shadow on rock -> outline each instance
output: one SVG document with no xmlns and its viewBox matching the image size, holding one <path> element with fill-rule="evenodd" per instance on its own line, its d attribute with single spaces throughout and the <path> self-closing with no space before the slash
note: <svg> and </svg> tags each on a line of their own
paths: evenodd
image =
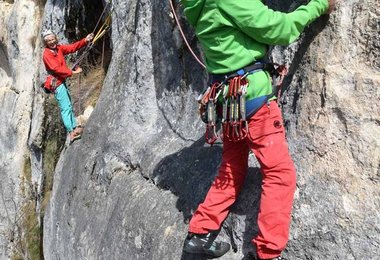
<svg viewBox="0 0 380 260">
<path fill-rule="evenodd" d="M 179 151 L 179 152 L 166 157 L 159 163 L 153 172 L 152 179 L 158 187 L 170 191 L 178 197 L 176 208 L 183 213 L 184 222 L 188 223 L 194 211 L 203 200 L 218 170 L 222 154 L 222 147 L 220 143 L 213 146 L 205 145 L 203 137 L 190 146 Z M 261 175 L 258 168 L 249 167 L 247 175 L 244 184 L 237 200 L 231 208 L 231 212 L 223 224 L 223 229 L 229 237 L 233 252 L 237 252 L 238 247 L 241 247 L 246 260 L 254 251 L 251 241 L 258 231 L 257 219 L 261 190 Z M 181 259 L 211 259 L 201 255 L 194 255 L 183 252 Z"/>
<path fill-rule="evenodd" d="M 152 176 L 153 180 L 158 187 L 167 190 L 169 190 L 178 197 L 177 206 L 178 210 L 183 213 L 185 224 L 191 217 L 193 212 L 201 201 L 202 202 L 217 172 L 221 159 L 222 148 L 220 143 L 212 146 L 205 144 L 203 137 L 191 145 L 191 146 L 183 149 L 177 153 L 168 156 L 162 160 L 160 162 L 154 170 Z"/>
</svg>

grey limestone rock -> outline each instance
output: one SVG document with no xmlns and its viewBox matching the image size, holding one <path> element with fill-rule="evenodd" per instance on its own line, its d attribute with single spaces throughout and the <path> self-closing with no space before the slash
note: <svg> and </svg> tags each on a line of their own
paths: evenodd
<svg viewBox="0 0 380 260">
<path fill-rule="evenodd" d="M 71 258 L 116 259 L 198 259 L 181 253 L 187 222 L 198 203 L 202 201 L 217 170 L 221 154 L 220 144 L 209 148 L 204 144 L 202 125 L 196 115 L 195 97 L 201 92 L 207 77 L 185 48 L 165 2 L 131 1 L 128 6 L 122 1 L 114 1 L 113 40 L 113 53 L 102 95 L 88 124 L 82 140 L 64 151 L 56 175 L 54 193 L 45 222 L 44 238 L 45 256 L 49 259 L 66 258 L 68 251 Z M 274 47 L 272 54 L 273 59 L 288 64 L 290 71 L 284 85 L 284 95 L 281 101 L 287 126 L 289 143 L 298 171 L 298 187 L 295 200 L 290 244 L 285 254 L 291 259 L 376 259 L 379 241 L 378 190 L 379 159 L 378 155 L 379 113 L 374 101 L 378 99 L 378 63 L 373 57 L 378 55 L 375 14 L 369 12 L 370 6 L 356 2 L 345 2 L 329 17 L 323 17 L 311 26 L 298 42 L 288 47 Z M 245 188 L 220 233 L 220 238 L 233 244 L 238 251 L 228 253 L 223 259 L 247 259 L 252 249 L 250 241 L 257 231 L 256 220 L 260 190 L 260 176 L 256 161 L 252 158 Z M 185 25 L 185 31 L 195 51 L 199 54 L 199 50 L 190 28 Z M 361 26 L 367 26 L 370 32 L 360 33 Z M 364 38 L 373 45 L 368 49 L 364 46 Z"/>
<path fill-rule="evenodd" d="M 217 171 L 221 156 L 221 142 L 211 147 L 204 143 L 204 126 L 198 117 L 196 97 L 202 92 L 207 80 L 207 74 L 192 58 L 182 40 L 167 1 L 131 0 L 112 0 L 111 60 L 100 98 L 85 128 L 82 139 L 63 149 L 55 170 L 53 192 L 43 220 L 43 251 L 45 259 L 200 259 L 203 257 L 182 254 L 182 245 L 192 213 L 203 199 Z M 379 2 L 375 0 L 361 1 L 349 0 L 340 3 L 336 11 L 329 16 L 322 17 L 310 25 L 298 41 L 287 47 L 274 47 L 271 52 L 271 59 L 289 66 L 289 73 L 285 80 L 280 104 L 283 111 L 290 151 L 295 161 L 298 176 L 289 244 L 283 255 L 290 259 L 379 259 L 380 230 L 379 203 L 380 158 L 379 61 Z M 43 98 L 33 91 L 33 83 L 43 72 L 41 65 L 31 55 L 40 56 L 38 31 L 49 27 L 57 32 L 63 42 L 82 37 L 92 29 L 96 20 L 88 6 L 101 7 L 106 1 L 71 0 L 67 1 L 47 0 L 40 29 L 38 23 L 40 15 L 31 11 L 34 1 L 26 1 L 29 5 L 21 5 L 19 1 L 0 2 L 0 25 L 0 101 L 0 171 L 3 186 L 12 179 L 14 193 L 19 191 L 18 177 L 22 174 L 21 166 L 25 157 L 30 158 L 33 175 L 36 180 L 42 179 L 41 151 L 44 140 L 42 122 L 46 114 L 42 106 Z M 250 240 L 257 234 L 256 218 L 259 204 L 261 179 L 257 163 L 251 155 L 247 180 L 239 197 L 220 231 L 219 239 L 230 242 L 234 249 L 221 259 L 248 259 L 253 250 Z M 197 55 L 201 57 L 201 51 L 191 28 L 187 24 L 185 18 L 180 16 L 185 33 Z M 303 1 L 266 1 L 274 8 L 287 11 Z M 6 222 L 4 202 L 0 201 L 0 230 Z M 18 24 L 29 20 L 34 29 L 29 31 L 19 31 Z M 27 44 L 19 36 L 25 34 L 35 38 Z M 8 247 L 0 237 L 0 251 Z"/>
</svg>

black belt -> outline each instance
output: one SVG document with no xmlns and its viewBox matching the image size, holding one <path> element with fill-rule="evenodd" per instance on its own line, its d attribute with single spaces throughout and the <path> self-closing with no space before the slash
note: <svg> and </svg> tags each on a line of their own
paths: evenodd
<svg viewBox="0 0 380 260">
<path fill-rule="evenodd" d="M 273 65 L 270 63 L 261 62 L 259 61 L 247 66 L 240 69 L 234 72 L 225 74 L 209 74 L 209 83 L 211 84 L 215 82 L 225 82 L 229 79 L 234 78 L 232 77 L 242 76 L 246 74 L 246 73 L 250 73 L 257 70 L 265 70 L 272 71 Z"/>
</svg>

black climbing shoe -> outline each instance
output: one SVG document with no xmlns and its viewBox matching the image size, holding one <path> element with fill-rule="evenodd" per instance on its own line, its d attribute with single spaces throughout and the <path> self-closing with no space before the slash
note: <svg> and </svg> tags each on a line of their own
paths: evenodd
<svg viewBox="0 0 380 260">
<path fill-rule="evenodd" d="M 219 257 L 223 255 L 229 251 L 230 247 L 229 243 L 223 242 L 215 242 L 215 237 L 211 233 L 203 234 L 199 234 L 189 233 L 185 239 L 184 246 L 183 250 L 187 253 L 196 254 L 204 254 L 213 257 Z"/>
</svg>

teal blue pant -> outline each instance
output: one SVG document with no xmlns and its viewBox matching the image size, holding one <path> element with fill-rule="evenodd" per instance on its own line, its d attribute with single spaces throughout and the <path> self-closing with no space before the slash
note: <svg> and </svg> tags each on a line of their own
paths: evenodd
<svg viewBox="0 0 380 260">
<path fill-rule="evenodd" d="M 65 127 L 68 132 L 72 132 L 76 127 L 76 121 L 72 105 L 70 94 L 66 85 L 66 83 L 63 83 L 57 87 L 55 91 L 55 97 L 59 105 L 60 110 L 63 123 Z"/>
</svg>

